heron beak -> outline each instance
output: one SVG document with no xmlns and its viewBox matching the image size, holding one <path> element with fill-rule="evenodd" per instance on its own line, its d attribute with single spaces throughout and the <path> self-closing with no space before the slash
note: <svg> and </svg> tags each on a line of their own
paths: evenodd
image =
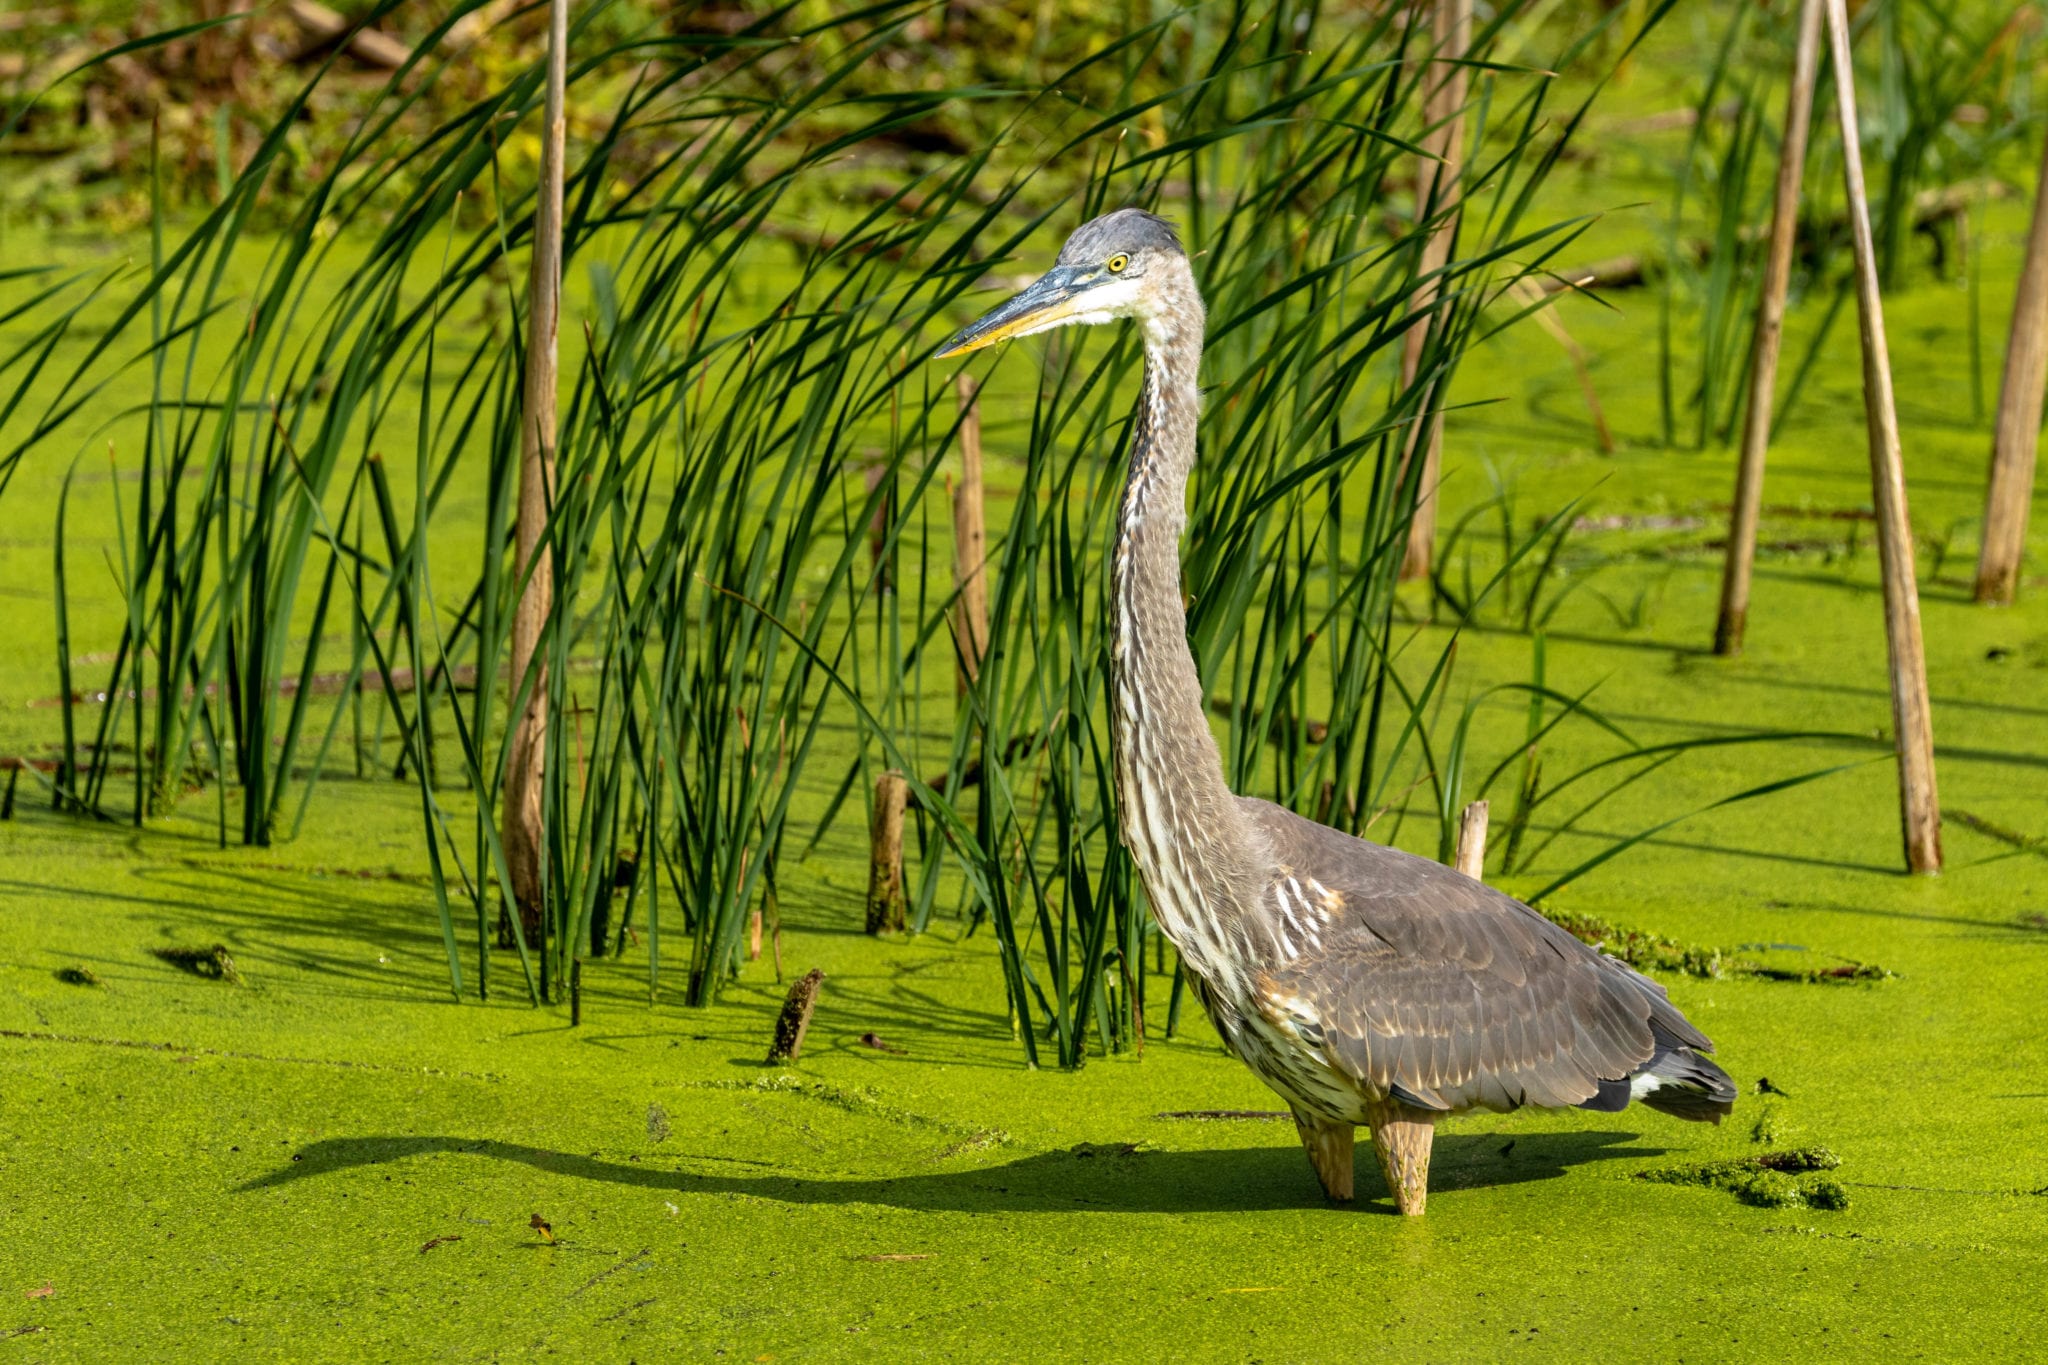
<svg viewBox="0 0 2048 1365">
<path fill-rule="evenodd" d="M 1040 331 L 1056 325 L 1078 312 L 1077 299 L 1093 281 L 1086 279 L 1078 267 L 1056 267 L 1031 285 L 948 339 L 933 355 L 934 360 L 960 356 L 1007 339 Z"/>
</svg>

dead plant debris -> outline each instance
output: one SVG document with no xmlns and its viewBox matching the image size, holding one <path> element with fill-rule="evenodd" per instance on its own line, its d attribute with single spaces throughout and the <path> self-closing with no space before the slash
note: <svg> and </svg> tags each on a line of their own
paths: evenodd
<svg viewBox="0 0 2048 1365">
<path fill-rule="evenodd" d="M 1620 926 L 1591 915 L 1542 907 L 1538 911 L 1581 941 L 1640 970 L 1661 970 L 1708 979 L 1744 976 L 1764 980 L 1819 984 L 1891 980 L 1896 974 L 1881 966 L 1844 959 L 1827 965 L 1804 968 L 1779 967 L 1717 947 L 1684 943 L 1667 937 Z"/>
<path fill-rule="evenodd" d="M 1634 1178 L 1655 1183 L 1696 1185 L 1728 1191 L 1743 1203 L 1762 1208 L 1808 1208 L 1838 1212 L 1849 1207 L 1849 1194 L 1840 1180 L 1823 1173 L 1840 1167 L 1840 1158 L 1823 1145 L 1772 1151 L 1738 1159 L 1684 1164 L 1636 1172 Z"/>
<path fill-rule="evenodd" d="M 195 975 L 236 985 L 244 984 L 234 961 L 225 945 L 217 944 L 207 948 L 187 947 L 153 947 L 148 951 L 160 960 Z"/>
<path fill-rule="evenodd" d="M 1136 1142 L 1093 1143 L 1083 1142 L 1070 1147 L 1068 1154 L 1077 1159 L 1090 1159 L 1102 1157 L 1130 1157 L 1147 1149 L 1147 1144 Z"/>
</svg>

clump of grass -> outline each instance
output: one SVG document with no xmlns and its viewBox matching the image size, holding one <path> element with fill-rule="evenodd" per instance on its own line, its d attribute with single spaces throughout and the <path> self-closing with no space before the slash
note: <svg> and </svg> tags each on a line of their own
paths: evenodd
<svg viewBox="0 0 2048 1365">
<path fill-rule="evenodd" d="M 191 974 L 236 985 L 244 984 L 229 950 L 223 945 L 217 944 L 210 947 L 154 947 L 149 950 L 152 955 L 167 963 Z"/>
<path fill-rule="evenodd" d="M 1850 1206 L 1847 1191 L 1838 1179 L 1817 1173 L 1839 1169 L 1841 1159 L 1824 1145 L 1769 1152 L 1750 1157 L 1649 1169 L 1635 1173 L 1636 1179 L 1657 1183 L 1694 1185 L 1728 1191 L 1743 1203 L 1763 1208 L 1809 1208 L 1841 1212 Z"/>
<path fill-rule="evenodd" d="M 1576 912 L 1546 908 L 1541 913 L 1578 939 L 1643 971 L 1658 970 L 1711 979 L 1722 977 L 1729 957 L 1719 948 L 1684 943 L 1665 936 L 1619 926 L 1598 917 Z"/>
<path fill-rule="evenodd" d="M 1896 974 L 1888 969 L 1875 964 L 1847 961 L 1825 966 L 1805 968 L 1787 968 L 1738 959 L 1735 965 L 1742 973 L 1767 980 L 1814 984 L 1873 982 L 1893 979 Z"/>
<path fill-rule="evenodd" d="M 1617 925 L 1598 916 L 1540 906 L 1539 912 L 1586 944 L 1644 971 L 1658 970 L 1709 979 L 1743 975 L 1766 980 L 1818 984 L 1890 980 L 1896 974 L 1880 966 L 1854 961 L 1809 968 L 1785 968 L 1741 956 L 1739 951 L 1688 943 L 1657 934 Z"/>
</svg>

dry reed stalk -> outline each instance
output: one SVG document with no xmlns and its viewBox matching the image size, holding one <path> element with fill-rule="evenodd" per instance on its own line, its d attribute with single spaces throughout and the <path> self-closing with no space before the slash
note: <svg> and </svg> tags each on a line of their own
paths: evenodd
<svg viewBox="0 0 2048 1365">
<path fill-rule="evenodd" d="M 1432 10 L 1431 31 L 1434 50 L 1424 108 L 1425 123 L 1431 128 L 1420 144 L 1434 159 L 1424 159 L 1417 171 L 1416 200 L 1418 217 L 1432 211 L 1444 215 L 1423 246 L 1421 274 L 1428 276 L 1446 267 L 1457 229 L 1458 180 L 1464 141 L 1463 107 L 1467 97 L 1467 69 L 1459 63 L 1470 47 L 1472 0 L 1437 0 Z M 1432 563 L 1440 463 L 1442 426 L 1439 415 L 1425 416 L 1411 432 L 1407 460 L 1420 455 L 1424 463 L 1415 484 L 1417 501 L 1401 576 L 1404 580 L 1428 577 Z M 1413 383 L 1426 343 L 1428 328 L 1416 324 L 1404 336 L 1402 370 L 1403 386 Z M 1410 306 L 1418 312 L 1432 307 L 1440 291 L 1439 281 L 1429 279 L 1413 295 Z M 1437 407 L 1438 396 L 1433 390 L 1424 408 Z"/>
<path fill-rule="evenodd" d="M 525 582 L 513 624 L 512 686 L 515 698 L 522 685 L 529 688 L 526 704 L 515 721 L 503 801 L 503 844 L 522 927 L 528 942 L 538 943 L 542 932 L 542 800 L 547 726 L 546 663 L 534 655 L 552 604 L 552 568 L 540 544 L 554 492 L 557 390 L 557 343 L 561 281 L 568 0 L 551 0 L 544 132 L 531 264 L 516 528 L 517 570 Z"/>
<path fill-rule="evenodd" d="M 1745 632 L 1767 449 L 1772 426 L 1775 379 L 1782 345 L 1782 329 L 1791 262 L 1796 243 L 1802 172 L 1805 164 L 1817 70 L 1823 0 L 1803 0 L 1794 69 L 1788 97 L 1763 286 L 1761 290 L 1751 356 L 1751 381 L 1726 548 L 1714 652 L 1728 657 L 1741 652 Z"/>
<path fill-rule="evenodd" d="M 962 470 L 961 482 L 952 492 L 954 531 L 953 574 L 958 595 L 956 618 L 958 690 L 963 693 L 976 680 L 986 650 L 988 630 L 988 595 L 985 571 L 986 543 L 981 429 L 976 386 L 967 374 L 958 378 L 958 395 L 963 414 L 960 435 Z"/>
<path fill-rule="evenodd" d="M 757 901 L 752 908 L 749 915 L 747 961 L 758 960 L 762 952 L 764 917 L 763 905 Z M 750 849 L 741 849 L 738 878 L 741 885 L 746 884 Z"/>
<path fill-rule="evenodd" d="M 1473 879 L 1483 881 L 1483 868 L 1489 821 L 1490 804 L 1485 800 L 1478 800 L 1468 804 L 1462 812 L 1455 865 L 1456 870 Z"/>
<path fill-rule="evenodd" d="M 1980 603 L 2011 604 L 2016 596 L 2033 488 L 2042 415 L 2044 379 L 2048 379 L 2048 140 L 2044 140 L 2042 164 L 2006 355 L 1986 499 L 1983 536 L 1973 597 Z"/>
<path fill-rule="evenodd" d="M 889 563 L 886 557 L 889 530 L 893 515 L 893 493 L 886 493 L 877 503 L 866 527 L 870 558 L 875 574 L 877 591 L 891 591 L 894 585 Z M 886 460 L 874 457 L 862 469 L 863 487 L 866 494 L 873 495 L 889 476 L 890 470 Z"/>
<path fill-rule="evenodd" d="M 871 861 L 866 904 L 865 930 L 870 934 L 904 929 L 906 907 L 903 887 L 902 856 L 903 829 L 907 784 L 901 771 L 889 769 L 877 779 L 871 830 Z"/>
<path fill-rule="evenodd" d="M 1939 872 L 1942 860 L 1932 733 L 1910 523 L 1875 254 L 1863 176 L 1845 0 L 1826 0 L 1828 32 L 1844 151 L 1844 176 L 1855 257 L 1870 462 L 1877 521 L 1900 786 L 1903 843 L 1907 865 L 1912 872 Z"/>
<path fill-rule="evenodd" d="M 1599 447 L 1603 454 L 1614 454 L 1616 446 L 1591 376 L 1585 352 L 1551 308 L 1537 308 L 1531 315 L 1536 322 L 1565 352 L 1573 366 L 1576 378 L 1587 404 Z M 1529 280 L 1523 279 L 1509 284 L 1508 293 L 1521 307 L 1533 307 L 1552 291 L 1545 291 Z"/>
</svg>

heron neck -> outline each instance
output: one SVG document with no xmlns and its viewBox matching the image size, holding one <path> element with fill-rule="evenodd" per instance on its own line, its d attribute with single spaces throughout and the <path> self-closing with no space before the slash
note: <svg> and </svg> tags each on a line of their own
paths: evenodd
<svg viewBox="0 0 2048 1365">
<path fill-rule="evenodd" d="M 1202 341 L 1198 302 L 1191 323 L 1147 325 L 1144 387 L 1137 406 L 1113 563 L 1113 741 L 1123 842 L 1131 852 L 1159 923 L 1197 972 L 1213 982 L 1222 964 L 1238 959 L 1228 952 L 1256 872 L 1247 826 L 1225 780 L 1221 756 L 1208 724 L 1203 690 L 1189 644 L 1180 583 L 1179 541 L 1186 522 L 1185 495 L 1195 457 Z"/>
</svg>

